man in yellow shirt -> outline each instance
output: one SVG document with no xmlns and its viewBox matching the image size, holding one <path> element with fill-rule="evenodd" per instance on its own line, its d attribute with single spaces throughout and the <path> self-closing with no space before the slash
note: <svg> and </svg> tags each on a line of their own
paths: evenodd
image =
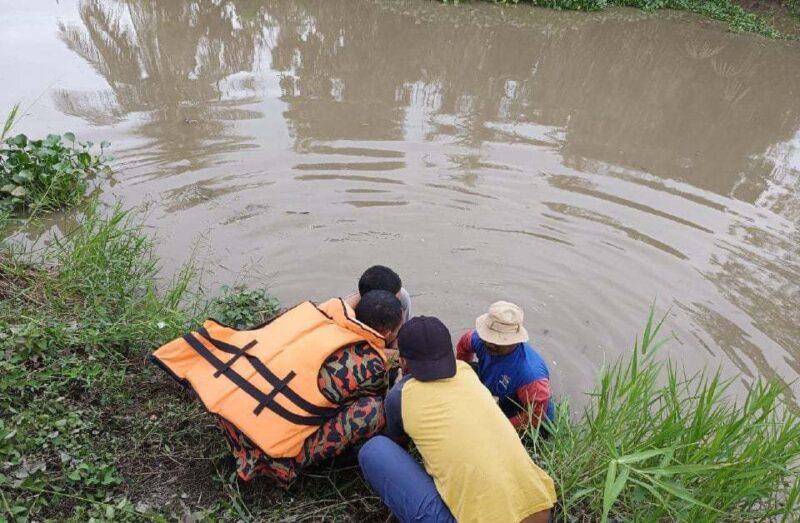
<svg viewBox="0 0 800 523">
<path fill-rule="evenodd" d="M 442 322 L 432 317 L 412 318 L 401 330 L 398 339 L 401 364 L 408 374 L 390 390 L 384 405 L 388 436 L 378 436 L 368 441 L 359 452 L 359 462 L 366 479 L 399 521 L 519 522 L 532 523 L 547 522 L 556 497 L 552 479 L 532 461 L 511 424 L 468 364 L 456 361 L 449 332 Z M 424 469 L 393 440 L 401 441 L 409 436 L 423 459 Z"/>
</svg>

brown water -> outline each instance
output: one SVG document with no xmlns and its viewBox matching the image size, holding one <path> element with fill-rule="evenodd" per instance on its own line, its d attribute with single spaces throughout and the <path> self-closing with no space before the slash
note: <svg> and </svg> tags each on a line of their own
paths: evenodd
<svg viewBox="0 0 800 523">
<path fill-rule="evenodd" d="M 694 15 L 613 10 L 596 15 L 484 4 L 451 6 L 420 0 L 196 2 L 1 0 L 0 107 L 38 99 L 18 128 L 31 134 L 72 130 L 84 138 L 113 141 L 116 176 L 102 187 L 104 201 L 145 207 L 168 273 L 195 254 L 206 269 L 205 283 L 267 283 L 285 304 L 351 292 L 362 269 L 378 261 L 396 267 L 414 297 L 414 313 L 440 315 L 456 334 L 491 302 L 503 298 L 523 304 L 532 338 L 550 364 L 556 390 L 579 401 L 601 364 L 628 350 L 654 299 L 660 311 L 670 310 L 667 326 L 678 337 L 671 350 L 691 369 L 706 362 L 748 382 L 758 374 L 785 381 L 796 397 L 800 372 L 800 45 L 735 34 Z"/>
</svg>

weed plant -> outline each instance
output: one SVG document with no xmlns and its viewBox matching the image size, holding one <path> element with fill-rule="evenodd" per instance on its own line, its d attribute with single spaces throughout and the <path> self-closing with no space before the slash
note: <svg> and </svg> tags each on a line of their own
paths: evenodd
<svg viewBox="0 0 800 523">
<path fill-rule="evenodd" d="M 793 16 L 796 20 L 800 20 L 800 0 L 786 0 L 782 3 L 792 17 Z"/>
<path fill-rule="evenodd" d="M 262 324 L 279 313 L 280 309 L 279 301 L 265 289 L 249 289 L 243 286 L 229 287 L 223 286 L 222 295 L 211 300 L 207 308 L 208 316 L 226 325 L 239 329 L 253 328 Z"/>
</svg>

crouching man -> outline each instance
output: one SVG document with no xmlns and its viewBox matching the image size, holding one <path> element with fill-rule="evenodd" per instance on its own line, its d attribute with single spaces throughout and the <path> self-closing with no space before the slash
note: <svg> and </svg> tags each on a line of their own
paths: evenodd
<svg viewBox="0 0 800 523">
<path fill-rule="evenodd" d="M 398 340 L 401 363 L 407 375 L 390 390 L 385 402 L 386 436 L 377 436 L 368 441 L 359 452 L 359 462 L 366 480 L 401 522 L 518 522 L 535 523 L 547 521 L 556 497 L 552 479 L 532 461 L 511 424 L 468 364 L 456 360 L 449 331 L 437 318 L 416 316 L 401 329 Z M 423 459 L 424 469 L 395 441 L 403 442 L 409 436 Z"/>
<path fill-rule="evenodd" d="M 383 348 L 395 339 L 402 322 L 402 307 L 395 295 L 386 291 L 371 291 L 362 296 L 354 312 L 342 299 L 333 299 L 317 306 L 308 301 L 290 309 L 265 326 L 247 331 L 237 331 L 208 319 L 199 330 L 169 343 L 154 353 L 153 360 L 180 382 L 191 387 L 210 412 L 216 415 L 238 463 L 238 474 L 244 481 L 259 476 L 268 476 L 285 485 L 295 479 L 302 469 L 337 456 L 384 429 L 383 396 L 386 389 L 387 360 Z"/>
<path fill-rule="evenodd" d="M 465 333 L 459 340 L 456 351 L 458 359 L 469 363 L 474 362 L 480 380 L 497 400 L 500 407 L 516 428 L 539 427 L 543 419 L 553 420 L 555 411 L 551 395 L 548 369 L 543 358 L 529 343 L 528 333 L 523 324 L 524 316 L 522 309 L 513 303 L 499 301 L 492 304 L 487 312 L 476 319 L 476 328 Z"/>
</svg>

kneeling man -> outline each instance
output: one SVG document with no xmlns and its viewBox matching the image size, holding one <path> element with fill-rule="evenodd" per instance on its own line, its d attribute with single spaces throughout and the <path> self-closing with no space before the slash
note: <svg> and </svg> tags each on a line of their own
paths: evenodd
<svg viewBox="0 0 800 523">
<path fill-rule="evenodd" d="M 455 359 L 449 330 L 438 319 L 431 317 L 412 318 L 401 330 L 398 338 L 401 363 L 407 375 L 390 390 L 385 402 L 386 436 L 378 436 L 368 441 L 359 452 L 359 461 L 365 478 L 400 522 L 418 521 L 501 522 L 546 522 L 556 497 L 552 479 L 532 461 L 514 429 L 469 365 Z M 411 437 L 422 458 L 425 470 L 396 442 Z"/>
<path fill-rule="evenodd" d="M 215 414 L 238 461 L 238 474 L 244 481 L 259 476 L 268 476 L 285 485 L 294 480 L 302 469 L 337 456 L 384 429 L 383 396 L 386 389 L 386 345 L 395 339 L 402 322 L 402 305 L 393 293 L 385 291 L 371 291 L 362 296 L 354 312 L 341 298 L 316 305 L 308 301 L 287 311 L 267 325 L 252 330 L 237 331 L 208 319 L 201 328 L 160 348 L 152 359 L 182 383 L 191 387 L 209 411 Z"/>
</svg>

